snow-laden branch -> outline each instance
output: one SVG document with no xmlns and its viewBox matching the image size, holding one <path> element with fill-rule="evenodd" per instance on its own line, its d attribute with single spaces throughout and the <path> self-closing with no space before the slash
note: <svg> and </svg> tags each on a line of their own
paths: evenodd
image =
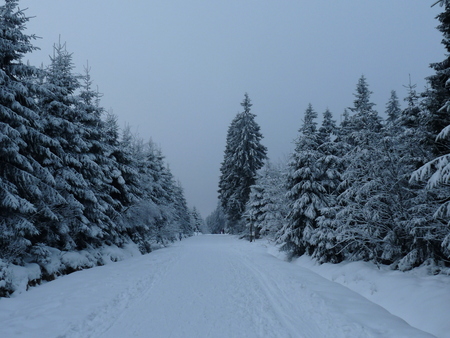
<svg viewBox="0 0 450 338">
<path fill-rule="evenodd" d="M 438 4 L 441 6 L 441 7 L 450 3 L 450 0 L 439 0 L 437 1 L 433 4 L 430 6 L 433 7 Z"/>
</svg>

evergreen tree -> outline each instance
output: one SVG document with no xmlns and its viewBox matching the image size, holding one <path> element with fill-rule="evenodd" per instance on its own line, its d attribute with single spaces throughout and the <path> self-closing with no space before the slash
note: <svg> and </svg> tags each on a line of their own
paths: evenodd
<svg viewBox="0 0 450 338">
<path fill-rule="evenodd" d="M 305 112 L 304 121 L 303 125 L 300 129 L 300 135 L 296 141 L 296 145 L 295 150 L 288 165 L 287 181 L 286 183 L 288 191 L 286 195 L 288 199 L 289 212 L 287 222 L 280 231 L 278 240 L 284 243 L 282 248 L 291 252 L 295 255 L 300 255 L 306 252 L 312 254 L 314 247 L 311 240 L 317 226 L 316 219 L 320 214 L 320 210 L 327 205 L 326 196 L 327 189 L 321 184 L 321 178 L 322 172 L 318 162 L 320 155 L 318 150 L 319 144 L 319 139 L 317 133 L 317 124 L 315 121 L 317 114 L 310 103 Z"/>
<path fill-rule="evenodd" d="M 110 147 L 104 140 L 103 132 L 105 128 L 103 120 L 101 118 L 104 112 L 103 108 L 99 104 L 101 95 L 97 91 L 93 91 L 89 65 L 87 64 L 84 68 L 85 73 L 81 78 L 80 93 L 77 98 L 77 103 L 76 110 L 78 117 L 78 124 L 82 126 L 83 134 L 83 138 L 87 145 L 87 152 L 81 157 L 80 161 L 82 164 L 82 174 L 88 182 L 95 195 L 97 202 L 92 209 L 90 219 L 100 220 L 99 225 L 105 234 L 105 240 L 110 241 L 118 245 L 122 244 L 119 231 L 116 224 L 113 220 L 119 218 L 119 212 L 123 210 L 120 200 L 113 197 L 116 192 L 116 188 L 112 185 L 113 179 L 111 168 L 117 167 L 115 162 L 110 156 Z"/>
<path fill-rule="evenodd" d="M 354 106 L 348 109 L 354 112 L 349 121 L 350 134 L 347 139 L 352 149 L 344 156 L 345 170 L 342 175 L 341 192 L 337 199 L 337 206 L 332 227 L 336 229 L 336 237 L 339 245 L 346 248 L 343 256 L 353 260 L 364 259 L 370 260 L 376 258 L 380 249 L 378 245 L 381 239 L 385 237 L 386 232 L 383 228 L 383 221 L 386 214 L 385 203 L 380 203 L 379 187 L 383 184 L 380 176 L 379 167 L 377 163 L 380 157 L 378 146 L 381 128 L 381 119 L 373 108 L 375 104 L 370 101 L 371 92 L 364 76 L 359 79 L 356 89 Z"/>
<path fill-rule="evenodd" d="M 179 182 L 174 186 L 174 203 L 173 205 L 175 214 L 174 221 L 178 224 L 180 231 L 181 236 L 187 237 L 193 235 L 194 231 L 191 226 L 190 222 L 189 211 L 184 194 L 184 190 Z"/>
<path fill-rule="evenodd" d="M 332 113 L 327 109 L 323 115 L 323 121 L 318 134 L 319 145 L 318 149 L 319 155 L 317 162 L 322 173 L 319 178 L 320 183 L 325 189 L 325 193 L 327 204 L 320 210 L 321 214 L 317 219 L 317 227 L 314 231 L 310 241 L 316 247 L 312 256 L 322 262 L 329 261 L 334 262 L 339 261 L 339 251 L 336 245 L 336 233 L 332 222 L 335 216 L 336 204 L 336 200 L 339 193 L 339 186 L 342 181 L 341 177 L 345 167 L 345 163 L 342 157 L 346 152 L 347 144 L 339 138 L 346 138 L 344 133 L 341 133 L 332 117 Z M 349 119 L 347 109 L 344 113 L 345 117 L 341 125 L 345 126 Z"/>
<path fill-rule="evenodd" d="M 423 95 L 422 121 L 426 128 L 426 134 L 424 144 L 432 153 L 428 162 L 414 172 L 411 178 L 412 183 L 427 181 L 426 189 L 427 195 L 427 206 L 433 206 L 434 211 L 432 215 L 434 222 L 427 223 L 424 228 L 415 227 L 414 230 L 420 230 L 413 233 L 421 239 L 421 246 L 412 252 L 421 259 L 420 253 L 426 252 L 427 257 L 437 261 L 450 259 L 450 231 L 448 225 L 450 221 L 450 208 L 449 197 L 450 193 L 448 188 L 450 163 L 450 140 L 449 136 L 450 124 L 450 58 L 448 54 L 446 59 L 441 62 L 430 64 L 436 73 L 428 78 L 429 88 Z M 437 28 L 443 33 L 442 43 L 448 52 L 450 52 L 450 1 L 439 1 L 440 5 L 444 7 L 444 11 L 436 17 L 441 22 Z"/>
<path fill-rule="evenodd" d="M 195 233 L 203 233 L 205 230 L 205 225 L 204 221 L 201 216 L 200 213 L 196 207 L 193 207 L 192 211 L 191 209 L 191 228 L 193 229 Z"/>
<path fill-rule="evenodd" d="M 263 165 L 266 158 L 267 148 L 260 143 L 262 136 L 259 125 L 255 121 L 255 114 L 250 112 L 252 104 L 246 92 L 244 100 L 241 104 L 244 108 L 243 112 L 236 115 L 228 130 L 226 147 L 223 161 L 221 167 L 221 174 L 219 184 L 219 198 L 230 222 L 230 226 L 234 231 L 238 231 L 237 227 L 240 221 L 250 194 L 250 188 L 255 182 L 256 173 Z"/>
<path fill-rule="evenodd" d="M 385 112 L 387 116 L 387 120 L 386 121 L 388 125 L 391 125 L 395 123 L 399 117 L 401 112 L 400 104 L 395 90 L 393 90 L 392 89 L 390 98 L 387 104 L 386 105 L 386 110 Z"/>
<path fill-rule="evenodd" d="M 226 215 L 221 205 L 220 201 L 219 200 L 216 208 L 211 214 L 207 216 L 205 221 L 208 231 L 213 234 L 219 234 L 225 232 L 227 222 L 226 217 Z"/>
<path fill-rule="evenodd" d="M 244 214 L 244 217 L 246 221 L 246 225 L 249 230 L 249 240 L 251 243 L 254 239 L 258 239 L 260 235 L 259 231 L 260 229 L 260 225 L 265 215 L 263 209 L 265 205 L 264 196 L 264 188 L 261 184 L 259 177 L 258 177 L 254 185 L 250 187 L 251 189 L 249 197 L 249 201 L 247 202 L 246 211 Z"/>
<path fill-rule="evenodd" d="M 0 165 L 0 258 L 20 263 L 24 256 L 35 242 L 35 236 L 40 233 L 35 223 L 42 221 L 53 220 L 58 218 L 49 206 L 59 204 L 64 200 L 54 189 L 54 181 L 51 173 L 42 166 L 42 161 L 55 156 L 48 149 L 54 142 L 42 133 L 42 123 L 33 98 L 42 90 L 37 83 L 40 76 L 39 71 L 35 68 L 21 63 L 24 55 L 36 49 L 30 42 L 36 37 L 24 34 L 25 25 L 28 20 L 23 11 L 17 9 L 17 0 L 6 0 L 4 5 L 0 6 Z"/>
<path fill-rule="evenodd" d="M 404 257 L 400 260 L 398 265 L 401 270 L 407 270 L 419 265 L 431 258 L 436 259 L 440 252 L 440 242 L 443 237 L 441 232 L 432 229 L 442 229 L 444 222 L 433 217 L 434 212 L 439 206 L 440 189 L 436 187 L 432 189 L 425 189 L 424 183 L 411 180 L 411 174 L 431 159 L 433 151 L 427 144 L 427 129 L 423 112 L 419 100 L 419 96 L 415 90 L 416 86 L 410 82 L 407 86 L 407 95 L 405 99 L 407 106 L 400 115 L 398 124 L 401 129 L 397 136 L 398 150 L 401 155 L 398 166 L 406 171 L 405 177 L 397 181 L 404 186 L 405 195 L 402 199 L 406 216 L 399 220 L 407 233 L 407 237 L 404 243 Z M 400 183 L 406 180 L 411 182 L 405 184 Z"/>
<path fill-rule="evenodd" d="M 450 144 L 448 139 L 436 136 L 447 126 L 450 125 L 450 2 L 446 1 L 439 2 L 444 8 L 443 12 L 436 16 L 440 23 L 437 28 L 443 35 L 442 43 L 447 51 L 447 56 L 443 61 L 433 63 L 429 66 L 434 69 L 435 74 L 427 78 L 429 87 L 423 94 L 425 98 L 424 103 L 425 123 L 428 134 L 426 140 L 427 146 L 432 148 L 435 157 L 444 155 L 450 153 Z"/>
<path fill-rule="evenodd" d="M 273 239 L 278 231 L 283 227 L 288 211 L 285 184 L 285 176 L 286 174 L 284 166 L 277 165 L 267 162 L 265 166 L 258 172 L 256 183 L 251 188 L 251 192 L 246 212 L 247 227 L 254 229 L 255 238 L 264 237 Z"/>
<path fill-rule="evenodd" d="M 103 127 L 103 142 L 106 148 L 109 159 L 112 166 L 109 170 L 111 178 L 111 184 L 113 188 L 111 191 L 111 197 L 120 203 L 120 205 L 114 204 L 121 210 L 120 206 L 126 209 L 131 207 L 134 202 L 143 194 L 139 186 L 139 175 L 136 164 L 132 156 L 133 152 L 132 141 L 132 136 L 129 127 L 125 128 L 122 141 L 119 136 L 120 132 L 117 121 L 117 116 L 111 112 L 107 112 Z"/>
<path fill-rule="evenodd" d="M 39 96 L 39 104 L 44 122 L 43 128 L 46 134 L 56 141 L 58 145 L 51 149 L 62 162 L 47 162 L 47 166 L 55 178 L 57 189 L 67 202 L 67 203 L 59 209 L 61 221 L 53 223 L 46 228 L 56 234 L 58 242 L 54 245 L 62 249 L 81 249 L 91 245 L 100 245 L 101 239 L 107 234 L 109 219 L 97 196 L 93 182 L 96 180 L 101 181 L 102 170 L 94 160 L 91 153 L 92 143 L 97 137 L 97 145 L 99 145 L 99 131 L 88 124 L 91 119 L 99 120 L 98 112 L 84 109 L 89 108 L 86 102 L 82 103 L 76 93 L 81 86 L 78 76 L 73 74 L 72 54 L 68 53 L 64 44 L 59 43 L 54 45 L 54 53 L 47 71 L 46 81 L 43 85 L 47 91 L 44 95 Z"/>
</svg>

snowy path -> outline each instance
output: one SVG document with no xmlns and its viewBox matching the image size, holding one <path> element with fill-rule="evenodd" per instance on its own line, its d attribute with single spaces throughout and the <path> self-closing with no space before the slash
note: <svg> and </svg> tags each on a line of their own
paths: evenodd
<svg viewBox="0 0 450 338">
<path fill-rule="evenodd" d="M 430 337 L 430 335 L 411 327 L 402 320 L 357 294 L 338 284 L 331 282 L 308 270 L 279 260 L 265 252 L 264 248 L 224 235 L 205 235 L 191 238 L 144 256 L 109 265 L 75 273 L 33 289 L 13 299 L 0 299 L 0 337 L 224 337 Z"/>
</svg>

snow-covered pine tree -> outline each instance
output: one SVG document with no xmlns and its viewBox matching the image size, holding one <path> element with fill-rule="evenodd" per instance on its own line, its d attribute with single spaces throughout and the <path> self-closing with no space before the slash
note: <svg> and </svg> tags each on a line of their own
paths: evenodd
<svg viewBox="0 0 450 338">
<path fill-rule="evenodd" d="M 252 104 L 247 93 L 245 93 L 244 101 L 241 104 L 244 109 L 243 113 L 238 113 L 232 122 L 228 130 L 224 159 L 221 165 L 221 174 L 219 182 L 219 199 L 230 223 L 228 227 L 230 231 L 235 232 L 240 231 L 240 221 L 250 194 L 250 188 L 255 182 L 256 173 L 264 164 L 266 158 L 267 148 L 260 143 L 262 136 L 259 125 L 255 121 L 256 115 L 250 112 Z"/>
<path fill-rule="evenodd" d="M 299 129 L 300 134 L 296 142 L 296 146 L 289 162 L 286 182 L 289 211 L 287 221 L 283 228 L 279 231 L 278 240 L 283 244 L 282 249 L 289 251 L 295 255 L 300 255 L 304 253 L 312 254 L 315 248 L 311 241 L 314 233 L 317 227 L 317 217 L 320 216 L 320 210 L 327 205 L 327 189 L 322 185 L 321 178 L 323 173 L 318 162 L 320 155 L 318 150 L 319 144 L 316 119 L 317 115 L 310 103 L 305 112 L 303 126 Z"/>
<path fill-rule="evenodd" d="M 227 221 L 226 219 L 226 215 L 221 205 L 220 201 L 218 201 L 216 209 L 209 215 L 207 216 L 205 221 L 208 232 L 212 233 L 213 234 L 219 234 L 225 232 L 226 228 Z"/>
<path fill-rule="evenodd" d="M 336 200 L 339 193 L 339 186 L 342 180 L 341 178 L 342 174 L 345 169 L 345 163 L 343 156 L 348 148 L 347 144 L 339 139 L 338 136 L 344 139 L 346 135 L 338 129 L 330 111 L 327 108 L 323 115 L 323 120 L 318 132 L 318 148 L 319 156 L 317 162 L 321 172 L 319 180 L 326 191 L 327 203 L 321 210 L 321 214 L 317 219 L 317 227 L 314 231 L 311 237 L 311 242 L 315 247 L 312 256 L 322 262 L 336 262 L 340 260 L 339 248 L 336 244 L 336 233 L 332 223 L 336 210 Z M 344 125 L 349 121 L 348 111 L 344 111 L 345 117 L 341 124 Z"/>
<path fill-rule="evenodd" d="M 375 103 L 371 102 L 370 97 L 372 93 L 369 89 L 365 76 L 363 74 L 358 81 L 355 95 L 354 106 L 348 108 L 355 114 L 349 119 L 349 124 L 352 131 L 350 138 L 351 144 L 361 148 L 361 146 L 368 145 L 372 140 L 373 134 L 380 131 L 382 126 L 381 122 L 381 118 L 373 107 L 375 106 Z"/>
<path fill-rule="evenodd" d="M 58 219 L 49 206 L 62 203 L 63 199 L 54 189 L 54 181 L 52 176 L 42 165 L 42 161 L 53 156 L 49 149 L 53 141 L 42 133 L 41 120 L 38 114 L 34 98 L 41 89 L 38 83 L 39 72 L 36 68 L 22 63 L 22 57 L 36 49 L 31 43 L 35 36 L 24 34 L 25 26 L 29 19 L 22 10 L 17 9 L 18 0 L 7 0 L 0 7 L 0 162 L 0 258 L 10 262 L 20 263 L 36 240 L 39 230 L 36 226 L 38 222 Z"/>
<path fill-rule="evenodd" d="M 189 211 L 185 197 L 183 188 L 180 182 L 177 182 L 174 186 L 174 194 L 173 198 L 174 202 L 173 204 L 175 215 L 174 220 L 178 225 L 182 237 L 188 237 L 193 235 L 194 231 L 191 226 L 190 221 L 190 217 Z"/>
<path fill-rule="evenodd" d="M 346 168 L 342 176 L 341 190 L 343 190 L 337 199 L 338 205 L 336 212 L 333 226 L 336 230 L 337 243 L 346 249 L 340 252 L 347 258 L 356 260 L 363 259 L 371 260 L 376 258 L 380 249 L 379 244 L 386 234 L 383 223 L 385 214 L 384 204 L 379 202 L 378 189 L 382 183 L 377 163 L 380 155 L 378 151 L 379 135 L 382 126 L 381 119 L 373 108 L 375 104 L 370 101 L 371 92 L 363 75 L 358 82 L 355 95 L 354 106 L 349 109 L 355 113 L 349 120 L 350 133 L 347 139 L 352 149 L 344 158 Z"/>
<path fill-rule="evenodd" d="M 73 73 L 72 55 L 67 52 L 65 45 L 60 43 L 54 45 L 54 51 L 43 86 L 47 91 L 38 97 L 41 114 L 44 121 L 43 128 L 46 134 L 57 142 L 58 146 L 50 148 L 62 162 L 48 161 L 47 166 L 55 178 L 57 189 L 67 202 L 58 209 L 60 221 L 54 222 L 47 228 L 57 235 L 58 243 L 53 243 L 56 247 L 66 250 L 81 249 L 91 245 L 95 246 L 100 245 L 102 239 L 107 233 L 107 226 L 108 218 L 105 212 L 105 206 L 99 203 L 93 183 L 102 174 L 102 170 L 92 159 L 91 151 L 92 144 L 87 138 L 92 131 L 92 140 L 99 135 L 99 131 L 93 131 L 87 122 L 90 118 L 97 119 L 95 110 L 89 117 L 89 112 L 81 108 L 80 98 L 75 94 L 80 87 L 79 77 Z"/>
<path fill-rule="evenodd" d="M 176 211 L 174 207 L 176 184 L 173 176 L 169 168 L 165 162 L 161 149 L 151 140 L 147 143 L 146 152 L 146 158 L 147 167 L 152 175 L 154 182 L 153 188 L 151 192 L 151 198 L 158 207 L 160 211 L 159 216 L 156 220 L 156 237 L 159 242 L 164 243 L 175 240 L 181 231 L 180 225 L 176 220 Z"/>
<path fill-rule="evenodd" d="M 392 235 L 385 241 L 383 257 L 391 257 L 389 261 L 393 261 L 400 270 L 407 270 L 419 265 L 435 255 L 433 251 L 435 246 L 432 234 L 434 228 L 439 227 L 438 222 L 432 219 L 432 209 L 436 207 L 431 194 L 423 189 L 423 183 L 408 183 L 412 173 L 430 157 L 431 150 L 425 147 L 423 142 L 426 131 L 418 101 L 418 96 L 415 90 L 415 85 L 410 84 L 406 86 L 408 94 L 405 99 L 407 106 L 401 113 L 394 123 L 386 125 L 384 129 L 385 160 L 383 164 L 385 168 L 385 178 L 391 178 L 385 183 L 390 187 L 389 192 L 391 196 L 390 211 L 392 222 L 396 227 Z M 395 241 L 394 247 L 389 245 Z"/>
<path fill-rule="evenodd" d="M 151 251 L 151 244 L 155 239 L 155 232 L 153 224 L 154 219 L 158 213 L 158 208 L 153 202 L 150 197 L 150 192 L 153 187 L 153 179 L 148 173 L 145 166 L 146 156 L 144 152 L 144 142 L 131 132 L 131 127 L 127 124 L 121 132 L 121 137 L 117 144 L 112 147 L 113 153 L 110 155 L 116 160 L 117 168 L 112 172 L 113 180 L 113 184 L 119 192 L 113 197 L 120 200 L 125 207 L 121 216 L 120 221 L 130 239 L 137 244 L 142 253 L 147 253 Z M 107 122 L 108 130 L 111 130 L 111 135 L 114 135 L 116 121 L 116 117 L 110 113 Z M 112 137 L 109 141 L 113 141 Z"/>
<path fill-rule="evenodd" d="M 247 205 L 246 215 L 248 228 L 251 222 L 253 222 L 252 227 L 255 233 L 255 238 L 265 237 L 273 240 L 278 231 L 283 227 L 288 211 L 286 195 L 285 181 L 286 169 L 284 164 L 275 165 L 268 161 L 262 169 L 258 173 L 255 185 L 251 186 L 251 192 L 249 201 Z"/>
<path fill-rule="evenodd" d="M 395 90 L 393 90 L 392 89 L 390 98 L 387 104 L 386 105 L 386 110 L 385 112 L 387 117 L 386 122 L 387 125 L 392 125 L 396 122 L 400 115 L 401 111 L 400 105 L 397 94 Z"/>
<path fill-rule="evenodd" d="M 445 8 L 437 17 L 440 23 L 437 28 L 443 35 L 442 43 L 447 51 L 447 56 L 443 61 L 433 63 L 429 66 L 434 69 L 435 73 L 427 78 L 429 87 L 422 95 L 426 98 L 423 102 L 425 118 L 424 122 L 427 128 L 428 135 L 426 141 L 427 145 L 433 149 L 433 153 L 435 157 L 444 155 L 450 153 L 450 140 L 437 136 L 446 126 L 450 125 L 450 33 L 450 2 L 446 1 L 441 1 L 441 5 Z"/>
<path fill-rule="evenodd" d="M 181 221 L 188 216 L 179 217 L 180 209 L 177 209 L 177 194 L 179 190 L 170 170 L 164 161 L 164 157 L 158 146 L 151 140 L 145 143 L 139 138 L 135 138 L 131 143 L 131 150 L 139 176 L 139 185 L 142 194 L 134 205 L 126 212 L 129 216 L 128 224 L 133 227 L 138 227 L 140 231 L 135 231 L 140 237 L 138 241 L 147 243 L 154 242 L 164 246 L 168 242 L 176 240 L 183 231 Z"/>
<path fill-rule="evenodd" d="M 190 213 L 191 215 L 191 227 L 194 231 L 197 234 L 205 232 L 205 223 L 200 213 L 196 207 L 194 206 Z"/>
<path fill-rule="evenodd" d="M 83 135 L 82 136 L 87 145 L 87 152 L 81 156 L 80 161 L 82 164 L 82 174 L 88 182 L 95 195 L 97 202 L 95 206 L 90 210 L 91 214 L 90 219 L 98 220 L 98 223 L 105 235 L 104 240 L 120 245 L 123 244 L 120 232 L 122 231 L 113 220 L 118 219 L 123 208 L 119 200 L 114 198 L 114 195 L 117 191 L 113 184 L 113 178 L 112 173 L 117 165 L 115 161 L 110 156 L 110 148 L 103 135 L 104 127 L 102 116 L 105 110 L 99 105 L 101 94 L 92 88 L 92 83 L 89 64 L 84 67 L 84 73 L 81 79 L 80 92 L 77 98 L 76 112 L 78 124 L 82 126 Z M 85 212 L 89 211 L 85 208 Z"/>
<path fill-rule="evenodd" d="M 139 175 L 136 164 L 132 155 L 132 136 L 129 127 L 126 127 L 121 141 L 119 136 L 120 132 L 118 125 L 117 118 L 112 112 L 108 112 L 103 123 L 103 142 L 107 149 L 107 153 L 113 166 L 110 168 L 111 184 L 113 187 L 111 194 L 112 198 L 118 201 L 122 207 L 126 210 L 132 206 L 142 194 L 139 184 Z"/>
<path fill-rule="evenodd" d="M 263 209 L 265 205 L 264 196 L 265 191 L 265 187 L 261 183 L 261 176 L 257 174 L 257 178 L 255 184 L 250 187 L 250 192 L 249 199 L 246 206 L 246 210 L 243 215 L 246 222 L 246 226 L 248 229 L 249 236 L 249 240 L 251 243 L 254 239 L 258 239 L 260 235 L 260 225 L 264 217 L 264 213 Z"/>
<path fill-rule="evenodd" d="M 430 245 L 434 254 L 432 258 L 439 261 L 444 260 L 448 262 L 450 255 L 450 230 L 448 226 L 450 219 L 449 184 L 450 178 L 449 174 L 450 168 L 450 139 L 449 135 L 450 127 L 450 57 L 448 53 L 446 59 L 441 62 L 430 65 L 435 70 L 435 74 L 427 78 L 429 85 L 428 90 L 423 94 L 424 99 L 422 112 L 428 136 L 424 145 L 431 147 L 432 155 L 428 162 L 414 172 L 411 178 L 411 182 L 428 181 L 426 188 L 430 194 L 428 201 L 438 205 L 432 217 L 438 225 L 428 229 L 427 235 L 424 239 L 426 243 Z M 450 1 L 440 1 L 440 5 L 444 7 L 444 11 L 436 17 L 441 22 L 437 28 L 443 33 L 442 43 L 450 53 Z"/>
</svg>

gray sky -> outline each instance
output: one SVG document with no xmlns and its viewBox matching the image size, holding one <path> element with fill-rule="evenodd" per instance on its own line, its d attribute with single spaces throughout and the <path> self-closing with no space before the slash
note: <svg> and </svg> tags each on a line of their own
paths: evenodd
<svg viewBox="0 0 450 338">
<path fill-rule="evenodd" d="M 429 63 L 443 60 L 444 52 L 435 17 L 441 10 L 440 6 L 430 7 L 434 0 L 381 0 L 375 1 L 347 0 L 134 0 L 22 0 L 19 4 L 28 16 L 35 16 L 27 25 L 29 31 L 43 38 L 34 42 L 41 50 L 25 57 L 34 65 L 48 65 L 53 46 L 60 34 L 80 73 L 88 59 L 93 80 L 103 94 L 102 106 L 118 115 L 122 127 L 126 122 L 145 139 L 151 138 L 160 145 L 173 173 L 182 183 L 189 206 L 196 206 L 205 217 L 216 207 L 218 182 L 228 126 L 236 113 L 240 111 L 244 93 L 248 92 L 264 138 L 262 142 L 268 147 L 270 160 L 277 161 L 290 153 L 308 102 L 321 114 L 328 106 L 338 123 L 344 108 L 352 105 L 357 81 L 362 74 L 366 75 L 378 112 L 382 113 L 393 88 L 403 100 L 409 73 L 420 92 L 425 86 L 424 78 L 432 74 Z"/>
</svg>

